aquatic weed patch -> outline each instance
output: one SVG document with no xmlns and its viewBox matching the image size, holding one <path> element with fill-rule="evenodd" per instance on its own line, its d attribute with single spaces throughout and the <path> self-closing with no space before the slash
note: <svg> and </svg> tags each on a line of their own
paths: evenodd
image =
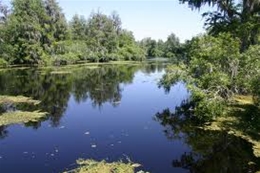
<svg viewBox="0 0 260 173">
<path fill-rule="evenodd" d="M 260 132 L 259 134 L 260 128 L 260 112 L 259 108 L 253 105 L 252 96 L 235 96 L 234 99 L 234 103 L 231 104 L 228 109 L 227 114 L 217 118 L 214 121 L 207 125 L 203 127 L 202 128 L 206 130 L 221 131 L 227 131 L 228 133 L 241 138 L 247 141 L 253 145 L 253 150 L 254 154 L 256 157 L 260 157 Z"/>
<path fill-rule="evenodd" d="M 142 165 L 129 162 L 130 163 L 116 162 L 108 163 L 105 161 L 100 161 L 100 162 L 93 160 L 86 160 L 80 159 L 76 161 L 79 166 L 78 168 L 68 171 L 67 171 L 63 173 L 135 173 L 135 168 L 139 167 Z M 144 173 L 146 172 L 140 171 L 137 173 Z"/>
<path fill-rule="evenodd" d="M 18 124 L 32 122 L 37 122 L 41 119 L 45 117 L 48 114 L 45 112 L 35 111 L 31 112 L 23 111 L 16 111 L 12 112 L 7 112 L 0 115 L 0 126 L 2 126 L 14 124 Z"/>
<path fill-rule="evenodd" d="M 2 126 L 14 124 L 18 124 L 32 122 L 36 122 L 38 121 L 47 115 L 47 113 L 45 112 L 41 112 L 40 110 L 36 110 L 37 106 L 41 103 L 41 101 L 32 99 L 31 97 L 19 96 L 15 96 L 1 95 L 0 98 L 0 109 L 1 107 L 0 114 L 0 126 Z M 33 109 L 29 111 L 28 109 L 24 110 L 24 108 L 29 108 L 32 107 Z M 20 105 L 28 105 L 29 107 L 24 106 L 26 107 Z M 19 109 L 21 106 L 22 110 Z"/>
<path fill-rule="evenodd" d="M 37 105 L 41 102 L 39 100 L 35 100 L 29 97 L 21 96 L 11 96 L 3 95 L 1 96 L 0 97 L 0 104 L 6 104 L 4 103 L 14 104 L 25 103 L 30 104 Z"/>
</svg>

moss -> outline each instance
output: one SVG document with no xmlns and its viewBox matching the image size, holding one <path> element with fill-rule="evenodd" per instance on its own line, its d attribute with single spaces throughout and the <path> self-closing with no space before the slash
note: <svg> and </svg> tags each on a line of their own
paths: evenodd
<svg viewBox="0 0 260 173">
<path fill-rule="evenodd" d="M 35 100 L 29 97 L 21 96 L 13 96 L 1 95 L 0 98 L 0 104 L 9 103 L 15 104 L 22 103 L 26 103 L 36 105 L 40 103 L 40 101 L 39 100 Z"/>
<path fill-rule="evenodd" d="M 8 125 L 13 124 L 18 124 L 22 123 L 35 122 L 39 121 L 39 120 L 47 115 L 47 113 L 38 111 L 29 112 L 23 111 L 15 111 L 13 112 L 8 112 L 1 115 L 0 116 L 0 126 Z"/>
<path fill-rule="evenodd" d="M 128 163 L 118 162 L 108 163 L 104 161 L 99 162 L 92 160 L 86 160 L 81 159 L 77 160 L 77 165 L 78 163 L 79 167 L 73 170 L 71 170 L 63 173 L 134 173 L 134 169 L 141 166 L 139 164 L 135 164 L 130 162 Z M 140 171 L 140 173 L 145 173 L 142 171 Z"/>
</svg>

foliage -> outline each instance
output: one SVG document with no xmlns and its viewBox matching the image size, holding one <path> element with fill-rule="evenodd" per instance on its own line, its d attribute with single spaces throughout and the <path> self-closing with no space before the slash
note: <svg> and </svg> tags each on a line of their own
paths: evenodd
<svg viewBox="0 0 260 173">
<path fill-rule="evenodd" d="M 56 0 L 13 0 L 11 13 L 5 6 L 0 4 L 0 65 L 4 66 L 8 64 L 27 64 L 50 65 L 63 65 L 77 62 L 83 60 L 87 60 L 93 62 L 106 62 L 112 60 L 142 60 L 145 58 L 144 51 L 138 46 L 131 32 L 122 29 L 122 23 L 118 14 L 114 11 L 110 16 L 97 12 L 93 12 L 87 20 L 82 16 L 75 15 L 68 24 L 63 13 Z"/>
<path fill-rule="evenodd" d="M 8 64 L 9 63 L 4 60 L 5 59 L 0 58 L 0 67 L 6 67 Z"/>
<path fill-rule="evenodd" d="M 254 46 L 250 46 L 249 49 L 242 54 L 241 70 L 239 75 L 240 75 L 239 85 L 242 86 L 248 90 L 253 94 L 255 103 L 256 103 L 258 106 L 260 102 L 259 98 L 260 98 L 260 73 L 260 58 L 259 60 L 260 54 L 260 45 L 252 45 Z"/>
<path fill-rule="evenodd" d="M 78 16 L 76 13 L 76 16 L 75 14 L 70 22 L 70 26 L 72 38 L 74 40 L 84 40 L 86 36 L 86 26 L 87 22 L 85 18 L 83 17 L 85 16 Z"/>
<path fill-rule="evenodd" d="M 178 61 L 182 61 L 182 56 L 183 52 L 181 48 L 181 45 L 179 39 L 176 35 L 172 33 L 168 36 L 166 41 L 160 40 L 157 41 L 150 38 L 150 37 L 142 39 L 139 44 L 146 52 L 146 55 L 149 57 L 165 57 L 173 59 L 176 64 Z"/>
<path fill-rule="evenodd" d="M 251 83 L 252 90 L 253 96 L 253 97 L 255 104 L 259 106 L 260 108 L 260 86 L 259 88 L 260 84 L 260 77 L 259 75 L 255 77 L 254 77 Z"/>
<path fill-rule="evenodd" d="M 13 51 L 9 55 L 10 59 L 10 63 L 26 63 L 30 64 L 35 63 L 39 63 L 41 58 L 40 57 L 44 54 L 42 38 L 44 31 L 44 22 L 47 16 L 45 13 L 44 5 L 41 0 L 35 0 L 31 1 L 27 0 L 23 1 L 24 0 L 16 0 L 12 2 L 13 9 L 12 13 L 8 19 L 6 23 L 7 23 L 7 27 L 6 40 L 7 44 L 12 45 Z"/>
<path fill-rule="evenodd" d="M 167 71 L 167 72 L 160 84 L 169 89 L 169 86 L 180 80 L 186 82 L 188 89 L 192 92 L 191 96 L 192 100 L 195 104 L 194 113 L 197 117 L 204 119 L 211 119 L 221 115 L 224 113 L 225 107 L 234 95 L 238 93 L 243 94 L 253 94 L 255 99 L 255 103 L 259 104 L 259 76 L 258 76 L 260 68 L 259 60 L 259 46 L 251 46 L 245 53 L 240 53 L 240 41 L 229 34 L 221 33 L 217 37 L 205 35 L 192 40 L 189 44 L 187 55 L 189 60 L 186 65 L 179 66 L 179 68 L 171 67 Z"/>
<path fill-rule="evenodd" d="M 240 38 L 241 42 L 241 51 L 245 51 L 250 45 L 254 45 L 260 43 L 258 38 L 260 34 L 260 18 L 259 14 L 260 10 L 260 5 L 259 0 L 245 0 L 241 1 L 231 0 L 178 0 L 182 3 L 187 3 L 191 8 L 198 9 L 205 5 L 208 5 L 212 7 L 216 7 L 216 11 L 211 11 L 203 14 L 204 17 L 206 17 L 206 21 L 205 25 L 208 27 L 209 33 L 214 35 L 218 34 L 222 32 L 231 32 L 234 37 Z"/>
</svg>

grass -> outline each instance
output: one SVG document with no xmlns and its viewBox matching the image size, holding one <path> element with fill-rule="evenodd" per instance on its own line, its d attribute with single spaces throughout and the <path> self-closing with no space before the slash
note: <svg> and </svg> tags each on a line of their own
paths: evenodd
<svg viewBox="0 0 260 173">
<path fill-rule="evenodd" d="M 29 97 L 21 96 L 13 96 L 1 95 L 0 98 L 0 104 L 9 103 L 16 104 L 20 103 L 24 103 L 36 105 L 40 103 L 40 101 L 39 100 L 35 100 Z"/>
<path fill-rule="evenodd" d="M 16 111 L 12 112 L 8 112 L 1 115 L 0 116 L 0 126 L 15 124 L 18 124 L 31 122 L 35 122 L 39 121 L 39 120 L 47 115 L 47 113 L 38 111 L 29 112 L 23 111 Z"/>
<path fill-rule="evenodd" d="M 81 159 L 77 160 L 77 164 L 80 166 L 77 168 L 63 173 L 133 173 L 135 172 L 135 168 L 139 167 L 142 165 L 131 163 L 130 161 L 129 163 L 117 162 L 107 163 L 106 161 L 102 161 L 98 162 L 93 160 L 86 160 Z M 144 173 L 146 172 L 140 171 L 137 173 Z"/>
</svg>

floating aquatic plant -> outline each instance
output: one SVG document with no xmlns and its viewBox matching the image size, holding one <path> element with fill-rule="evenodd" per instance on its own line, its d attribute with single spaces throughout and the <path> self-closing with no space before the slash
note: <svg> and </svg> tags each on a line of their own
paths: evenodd
<svg viewBox="0 0 260 173">
<path fill-rule="evenodd" d="M 77 160 L 77 165 L 78 163 L 79 167 L 73 170 L 71 170 L 63 173 L 134 173 L 135 168 L 142 166 L 139 164 L 133 163 L 129 161 L 129 163 L 124 163 L 120 161 L 118 162 L 107 163 L 106 161 L 102 161 L 98 162 L 94 160 L 86 160 L 81 159 Z M 146 172 L 140 171 L 137 173 L 144 173 Z"/>
</svg>

